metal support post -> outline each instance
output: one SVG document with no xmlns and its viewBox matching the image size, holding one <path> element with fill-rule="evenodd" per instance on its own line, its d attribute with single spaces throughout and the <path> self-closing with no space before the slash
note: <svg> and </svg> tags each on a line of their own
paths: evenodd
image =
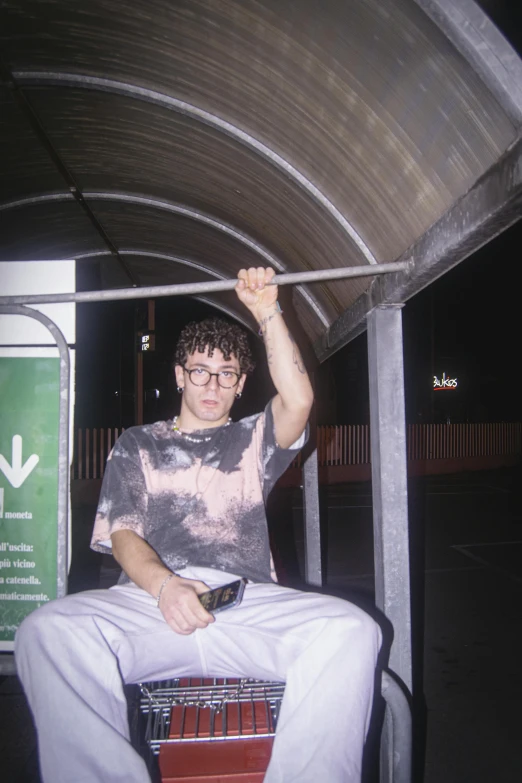
<svg viewBox="0 0 522 783">
<path fill-rule="evenodd" d="M 411 693 L 412 686 L 411 655 L 411 634 L 406 446 L 401 305 L 383 305 L 372 310 L 368 316 L 368 343 L 373 514 L 376 603 L 393 625 L 393 637 L 389 666 L 399 677 Z M 380 783 L 395 782 L 397 753 L 402 759 L 411 754 L 411 731 L 402 737 L 396 748 L 397 721 L 388 703 L 385 715 L 381 747 Z M 409 772 L 407 763 L 398 779 L 407 783 Z"/>
<path fill-rule="evenodd" d="M 314 586 L 322 586 L 321 543 L 319 494 L 318 465 L 317 447 L 313 449 L 305 459 L 303 469 L 303 502 L 305 533 L 305 580 L 307 584 Z"/>
<path fill-rule="evenodd" d="M 304 558 L 305 582 L 312 586 L 321 587 L 323 582 L 320 515 L 319 480 L 317 442 L 317 409 L 315 404 L 311 411 L 309 422 L 310 437 L 303 453 L 303 507 L 304 529 Z M 309 373 L 311 384 L 315 391 L 316 383 L 315 372 L 310 369 Z"/>
<path fill-rule="evenodd" d="M 411 659 L 411 634 L 406 449 L 401 305 L 383 305 L 368 314 L 368 339 L 373 513 L 376 603 L 393 625 L 394 637 L 390 655 L 390 667 L 401 679 L 410 691 L 412 686 Z"/>
</svg>

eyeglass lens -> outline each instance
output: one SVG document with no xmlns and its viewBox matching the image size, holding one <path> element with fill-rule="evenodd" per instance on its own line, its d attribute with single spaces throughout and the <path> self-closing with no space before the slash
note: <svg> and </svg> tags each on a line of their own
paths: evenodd
<svg viewBox="0 0 522 783">
<path fill-rule="evenodd" d="M 219 385 L 223 388 L 231 388 L 238 384 L 239 378 L 237 374 L 231 371 L 223 371 L 219 373 L 210 373 L 209 371 L 202 368 L 197 368 L 190 370 L 186 370 L 192 383 L 197 386 L 204 386 L 208 384 L 213 376 L 216 376 Z"/>
</svg>

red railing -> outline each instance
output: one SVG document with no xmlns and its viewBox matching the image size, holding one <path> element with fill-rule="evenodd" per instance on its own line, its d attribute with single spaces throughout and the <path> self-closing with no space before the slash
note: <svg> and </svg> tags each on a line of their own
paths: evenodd
<svg viewBox="0 0 522 783">
<path fill-rule="evenodd" d="M 407 443 L 408 461 L 520 454 L 522 450 L 522 422 L 510 423 L 436 424 L 413 424 L 407 426 Z M 367 464 L 371 462 L 369 425 L 347 425 L 331 426 L 327 425 L 316 428 L 319 465 L 350 465 Z M 72 479 L 102 479 L 107 457 L 122 429 L 115 428 L 77 429 L 72 470 Z"/>
<path fill-rule="evenodd" d="M 99 479 L 103 477 L 107 458 L 117 439 L 125 428 L 86 428 L 77 430 L 75 439 L 71 475 L 71 479 Z"/>
<path fill-rule="evenodd" d="M 408 459 L 413 460 L 448 459 L 455 458 L 517 454 L 521 453 L 521 441 L 522 423 L 481 423 L 408 425 L 407 437 Z"/>
</svg>

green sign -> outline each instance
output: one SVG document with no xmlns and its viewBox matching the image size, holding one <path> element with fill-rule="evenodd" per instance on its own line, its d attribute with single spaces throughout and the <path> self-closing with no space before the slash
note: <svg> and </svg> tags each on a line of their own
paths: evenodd
<svg viewBox="0 0 522 783">
<path fill-rule="evenodd" d="M 57 569 L 58 457 L 59 417 L 59 358 L 0 357 L 0 649 L 11 649 L 16 629 L 27 614 L 44 603 L 56 597 Z"/>
</svg>

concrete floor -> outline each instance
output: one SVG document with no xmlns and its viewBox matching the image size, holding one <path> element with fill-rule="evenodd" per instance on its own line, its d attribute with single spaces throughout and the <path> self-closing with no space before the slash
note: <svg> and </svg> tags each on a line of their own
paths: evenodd
<svg viewBox="0 0 522 783">
<path fill-rule="evenodd" d="M 522 779 L 522 757 L 519 750 L 520 733 L 519 702 L 522 692 L 520 657 L 520 610 L 522 595 L 522 483 L 519 470 L 488 472 L 413 480 L 410 484 L 410 511 L 415 683 L 414 705 L 415 757 L 415 781 L 427 783 L 519 783 Z M 373 601 L 371 488 L 368 484 L 334 486 L 323 492 L 323 515 L 327 545 L 327 590 L 364 604 Z M 8 783 L 39 783 L 35 737 L 25 700 L 15 677 L 4 677 L 0 682 L 0 744 L 2 779 Z M 275 541 L 281 557 L 285 581 L 298 585 L 302 572 L 303 533 L 301 499 L 298 491 L 284 491 L 272 499 Z M 74 509 L 75 548 L 71 576 L 72 591 L 115 581 L 112 559 L 91 554 L 86 550 L 92 522 L 92 508 Z"/>
</svg>

